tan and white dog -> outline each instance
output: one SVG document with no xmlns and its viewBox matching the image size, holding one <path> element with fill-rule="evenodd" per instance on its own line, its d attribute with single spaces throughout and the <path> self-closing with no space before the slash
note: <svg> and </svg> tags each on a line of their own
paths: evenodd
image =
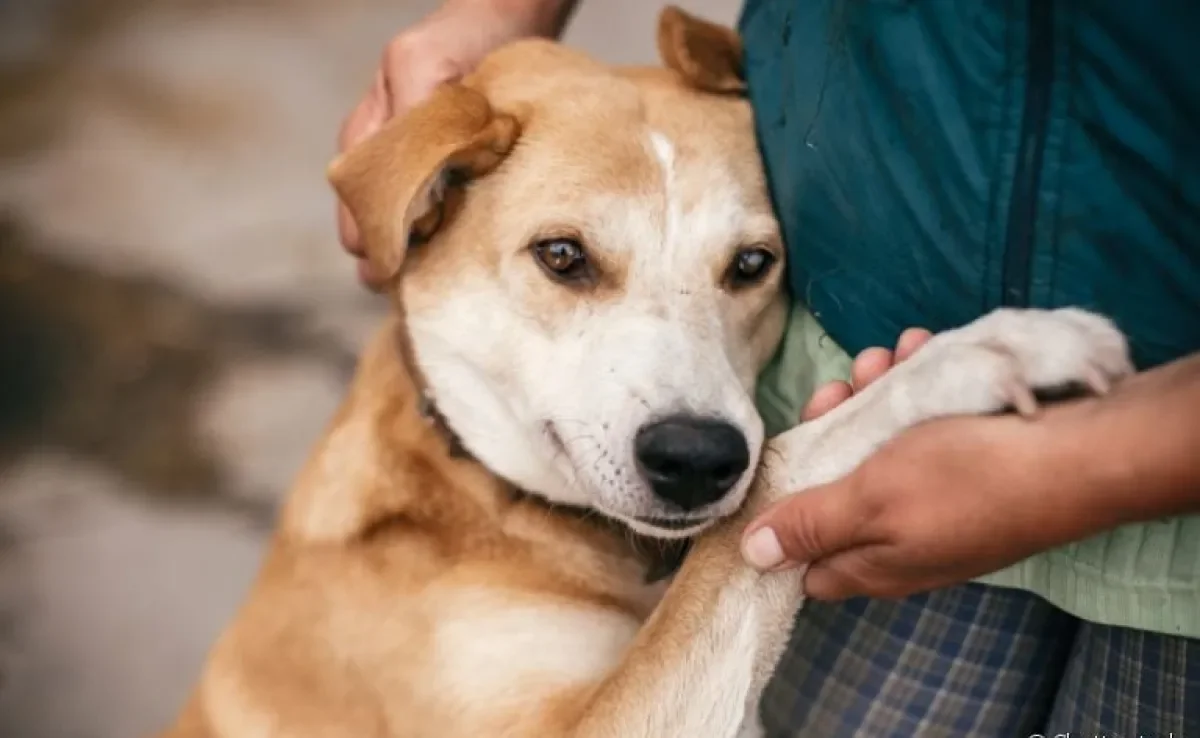
<svg viewBox="0 0 1200 738">
<path fill-rule="evenodd" d="M 749 105 L 742 98 L 737 35 L 670 9 L 662 17 L 658 39 L 667 69 L 613 69 L 548 41 L 524 41 L 500 50 L 460 83 L 448 85 L 332 166 L 330 178 L 361 224 L 371 260 L 392 275 L 396 315 L 366 352 L 344 405 L 295 484 L 258 582 L 241 613 L 213 650 L 202 680 L 168 736 L 239 738 L 635 738 L 751 736 L 759 694 L 781 655 L 801 599 L 799 570 L 760 576 L 742 563 L 737 542 L 750 513 L 776 498 L 848 473 L 882 443 L 923 419 L 1028 406 L 1033 388 L 1080 382 L 1098 388 L 1130 371 L 1124 339 L 1106 320 L 1078 311 L 1004 311 L 934 338 L 920 353 L 825 417 L 767 441 L 752 401 L 752 384 L 780 338 L 785 310 L 781 288 L 784 253 L 759 166 Z M 669 587 L 646 574 L 679 539 L 696 540 Z"/>
</svg>

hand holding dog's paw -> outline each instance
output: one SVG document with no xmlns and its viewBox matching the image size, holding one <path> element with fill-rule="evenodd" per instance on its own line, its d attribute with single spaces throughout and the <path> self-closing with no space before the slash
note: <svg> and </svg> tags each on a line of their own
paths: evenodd
<svg viewBox="0 0 1200 738">
<path fill-rule="evenodd" d="M 1077 500 L 1054 498 L 1059 491 L 1051 460 L 1041 457 L 1042 433 L 1032 432 L 1027 421 L 1013 417 L 995 418 L 955 417 L 921 425 L 897 437 L 846 478 L 787 498 L 770 507 L 747 530 L 742 549 L 750 563 L 760 569 L 784 568 L 799 562 L 812 562 L 805 579 L 805 594 L 816 599 L 840 599 L 853 596 L 897 597 L 959 583 L 1006 566 L 1062 542 L 1055 508 L 1072 508 Z"/>
<path fill-rule="evenodd" d="M 958 330 L 909 342 L 918 345 L 896 353 L 901 362 L 878 371 L 856 361 L 855 391 L 869 384 L 870 397 L 859 398 L 860 408 L 873 403 L 878 419 L 890 418 L 899 434 L 844 479 L 778 501 L 749 526 L 743 541 L 744 557 L 762 571 L 811 562 L 805 581 L 806 594 L 822 600 L 862 595 L 896 597 L 966 581 L 1088 533 L 1086 474 L 1077 469 L 1078 445 L 1054 420 L 1055 409 L 1047 408 L 1036 421 L 1021 417 L 948 417 L 986 414 L 1009 407 L 1028 417 L 1040 412 L 1033 391 L 1076 385 L 1101 395 L 1132 370 L 1124 338 L 1107 320 L 1079 310 L 999 311 Z M 1084 483 L 1064 486 L 1064 475 Z"/>
</svg>

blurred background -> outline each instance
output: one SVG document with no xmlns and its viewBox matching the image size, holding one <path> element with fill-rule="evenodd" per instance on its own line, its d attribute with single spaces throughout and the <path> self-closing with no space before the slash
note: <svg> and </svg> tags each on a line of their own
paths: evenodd
<svg viewBox="0 0 1200 738">
<path fill-rule="evenodd" d="M 339 400 L 359 347 L 383 307 L 356 284 L 351 261 L 336 245 L 332 197 L 322 178 L 341 119 L 367 85 L 386 39 L 437 4 L 425 0 L 0 0 L 0 735 L 4 738 L 131 738 L 159 728 L 180 706 L 216 633 L 232 614 L 256 570 L 278 501 Z M 645 0 L 585 0 L 566 40 L 613 62 L 653 62 L 654 21 L 662 3 Z M 734 22 L 738 0 L 687 0 L 677 3 L 716 21 Z"/>
</svg>

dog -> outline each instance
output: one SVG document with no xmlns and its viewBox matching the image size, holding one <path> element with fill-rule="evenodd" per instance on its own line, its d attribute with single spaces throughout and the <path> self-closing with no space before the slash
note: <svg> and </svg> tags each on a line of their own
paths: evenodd
<svg viewBox="0 0 1200 738">
<path fill-rule="evenodd" d="M 509 45 L 330 165 L 330 180 L 359 223 L 372 266 L 389 276 L 394 315 L 365 352 L 344 404 L 297 479 L 249 600 L 214 647 L 198 687 L 166 736 L 173 738 L 475 738 L 647 738 L 756 736 L 758 698 L 785 647 L 802 594 L 803 567 L 763 575 L 745 566 L 738 551 L 741 532 L 754 513 L 786 494 L 835 480 L 906 428 L 935 417 L 1035 408 L 1032 390 L 1079 383 L 1099 391 L 1131 371 L 1125 338 L 1106 319 L 1078 310 L 1004 310 L 935 337 L 916 355 L 830 413 L 768 441 L 752 400 L 755 377 L 775 351 L 784 325 L 784 252 L 756 150 L 735 32 L 668 8 L 659 19 L 660 69 L 614 69 L 550 41 L 528 40 Z"/>
</svg>

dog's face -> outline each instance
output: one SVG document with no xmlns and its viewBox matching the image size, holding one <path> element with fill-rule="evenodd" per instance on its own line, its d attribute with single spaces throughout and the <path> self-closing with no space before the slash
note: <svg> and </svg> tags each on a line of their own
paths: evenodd
<svg viewBox="0 0 1200 738">
<path fill-rule="evenodd" d="M 741 506 L 765 438 L 752 398 L 755 378 L 777 345 L 785 315 L 780 288 L 784 255 L 761 172 L 748 105 L 742 99 L 697 90 L 735 84 L 736 45 L 712 52 L 712 43 L 737 44 L 731 32 L 668 13 L 660 30 L 660 46 L 675 72 L 613 70 L 554 44 L 527 41 L 497 52 L 463 85 L 443 88 L 427 103 L 334 166 L 333 180 L 358 219 L 376 265 L 400 274 L 396 284 L 418 364 L 441 412 L 469 451 L 501 477 L 553 501 L 593 508 L 647 534 L 665 537 L 690 535 Z M 698 37 L 709 64 L 689 70 Z"/>
</svg>

